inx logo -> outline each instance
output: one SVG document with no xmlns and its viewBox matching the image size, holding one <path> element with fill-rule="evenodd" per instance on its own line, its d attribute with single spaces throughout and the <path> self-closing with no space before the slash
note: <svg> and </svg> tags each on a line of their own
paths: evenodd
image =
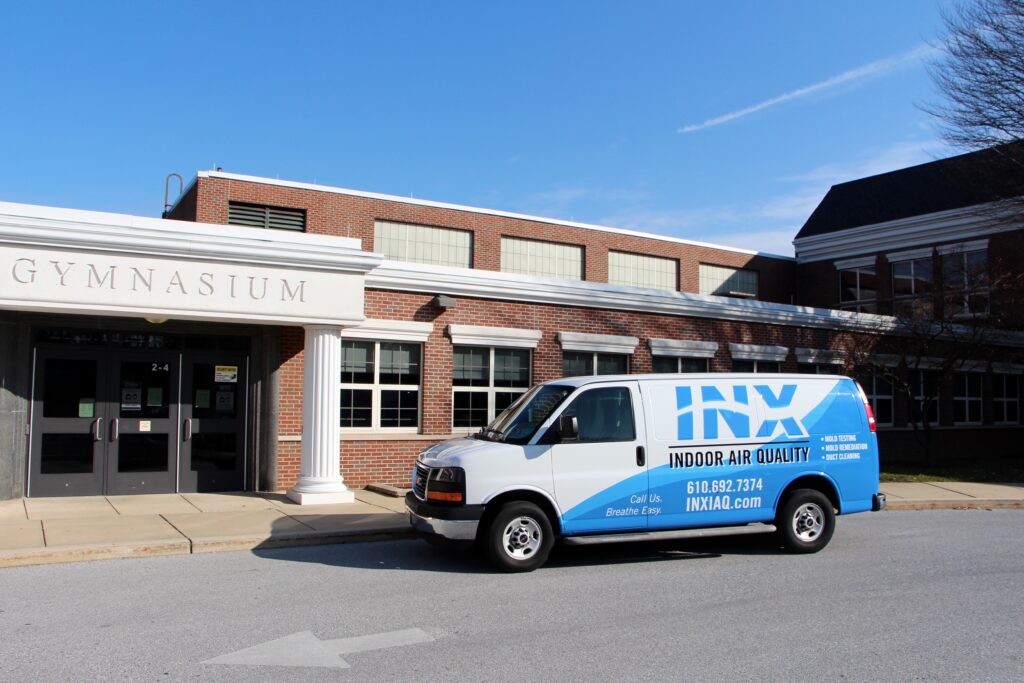
<svg viewBox="0 0 1024 683">
<path fill-rule="evenodd" d="M 725 387 L 706 385 L 697 387 L 683 386 L 676 387 L 677 423 L 677 437 L 681 440 L 710 440 L 720 438 L 720 429 L 727 430 L 734 438 L 751 439 L 751 418 L 757 419 L 757 412 L 751 404 L 749 389 L 753 389 L 755 396 L 759 396 L 763 405 L 763 415 L 754 435 L 755 438 L 774 438 L 779 432 L 790 437 L 802 437 L 807 435 L 799 420 L 793 416 L 790 408 L 796 392 L 797 384 L 781 385 L 777 394 L 768 385 L 731 385 L 731 399 L 722 394 Z M 699 415 L 700 432 L 695 438 L 695 415 Z M 695 402 L 695 389 L 699 391 L 699 399 Z"/>
</svg>

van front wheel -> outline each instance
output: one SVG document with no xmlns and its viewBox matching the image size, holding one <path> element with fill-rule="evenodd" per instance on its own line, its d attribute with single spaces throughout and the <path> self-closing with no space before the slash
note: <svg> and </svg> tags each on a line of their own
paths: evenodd
<svg viewBox="0 0 1024 683">
<path fill-rule="evenodd" d="M 826 496 L 817 490 L 809 489 L 798 489 L 791 494 L 779 512 L 776 523 L 780 538 L 784 546 L 793 553 L 813 553 L 823 549 L 829 542 L 835 529 L 835 515 L 832 504 Z"/>
<path fill-rule="evenodd" d="M 526 572 L 531 571 L 543 565 L 547 558 L 553 545 L 554 537 L 550 521 L 541 509 L 533 503 L 522 501 L 506 503 L 492 519 L 486 534 L 485 545 L 488 557 L 496 567 L 505 572 Z"/>
</svg>

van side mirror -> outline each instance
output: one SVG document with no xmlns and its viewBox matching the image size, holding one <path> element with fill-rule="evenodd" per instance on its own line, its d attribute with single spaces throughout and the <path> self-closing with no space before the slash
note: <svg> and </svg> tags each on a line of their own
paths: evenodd
<svg viewBox="0 0 1024 683">
<path fill-rule="evenodd" d="M 559 435 L 564 441 L 578 438 L 578 421 L 576 416 L 571 416 L 563 415 L 559 417 L 558 425 Z"/>
</svg>

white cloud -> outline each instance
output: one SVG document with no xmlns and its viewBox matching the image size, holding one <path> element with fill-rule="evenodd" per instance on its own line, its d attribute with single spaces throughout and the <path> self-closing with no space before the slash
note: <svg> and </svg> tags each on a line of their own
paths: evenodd
<svg viewBox="0 0 1024 683">
<path fill-rule="evenodd" d="M 712 118 L 701 123 L 686 125 L 677 130 L 681 133 L 690 133 L 729 122 L 777 105 L 846 84 L 854 84 L 892 71 L 906 65 L 918 62 L 934 53 L 935 48 L 922 43 L 906 53 L 883 59 L 846 71 L 817 83 L 778 95 L 753 105 Z"/>
</svg>

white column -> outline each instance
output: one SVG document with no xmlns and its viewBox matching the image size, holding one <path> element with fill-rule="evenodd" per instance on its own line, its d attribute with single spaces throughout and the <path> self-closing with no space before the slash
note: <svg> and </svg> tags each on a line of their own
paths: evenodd
<svg viewBox="0 0 1024 683">
<path fill-rule="evenodd" d="M 339 450 L 341 347 L 340 327 L 315 325 L 305 327 L 302 445 L 299 483 L 286 494 L 300 505 L 354 502 L 354 494 L 344 484 L 340 473 Z"/>
</svg>

